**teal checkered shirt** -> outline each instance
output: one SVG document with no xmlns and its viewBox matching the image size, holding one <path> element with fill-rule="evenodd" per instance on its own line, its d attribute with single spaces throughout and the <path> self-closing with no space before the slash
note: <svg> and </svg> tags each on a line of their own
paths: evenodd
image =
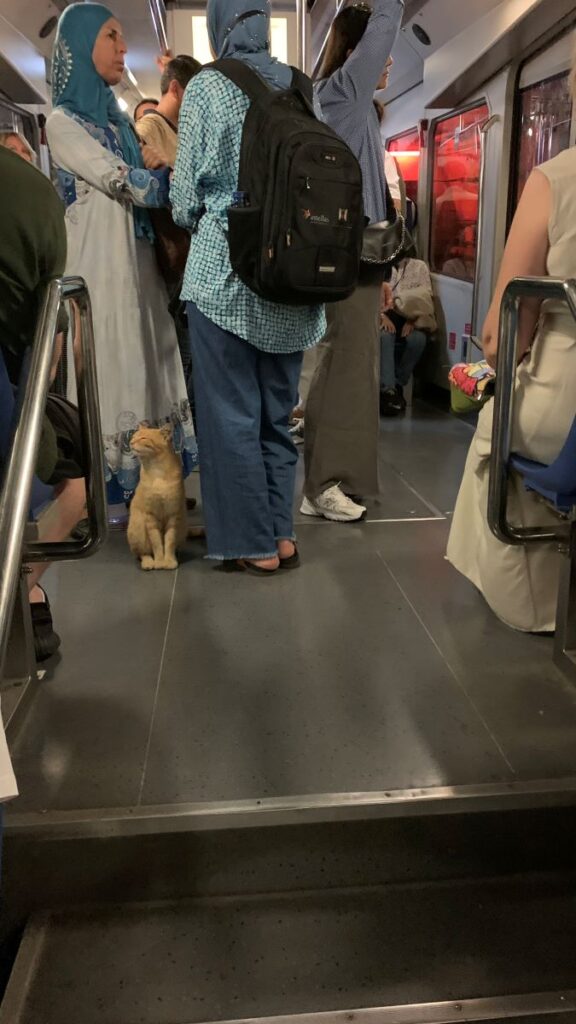
<svg viewBox="0 0 576 1024">
<path fill-rule="evenodd" d="M 322 305 L 295 307 L 268 302 L 249 290 L 233 271 L 230 263 L 227 236 L 227 211 L 237 188 L 242 129 L 249 101 L 235 85 L 217 71 L 205 71 L 193 78 L 187 87 L 179 119 L 179 143 L 171 190 L 172 213 L 176 223 L 193 231 L 192 241 L 183 284 L 182 299 L 194 302 L 203 314 L 223 329 L 233 333 L 263 351 L 271 353 L 291 353 L 308 349 L 320 341 L 327 327 Z"/>
</svg>

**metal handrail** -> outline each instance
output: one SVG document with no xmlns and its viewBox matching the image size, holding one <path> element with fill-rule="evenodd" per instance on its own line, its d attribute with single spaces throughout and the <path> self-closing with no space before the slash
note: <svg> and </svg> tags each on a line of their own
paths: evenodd
<svg viewBox="0 0 576 1024">
<path fill-rule="evenodd" d="M 518 335 L 519 313 L 521 301 L 526 298 L 561 301 L 566 305 L 576 321 L 576 280 L 564 280 L 552 278 L 527 277 L 513 279 L 506 288 L 501 303 L 492 434 L 488 503 L 488 525 L 497 538 L 507 544 L 522 545 L 527 543 L 557 541 L 563 538 L 567 531 L 538 527 L 515 527 L 507 521 L 507 512 L 509 461 L 511 452 L 515 383 L 518 358 Z"/>
<path fill-rule="evenodd" d="M 24 537 L 29 514 L 29 504 L 48 391 L 59 307 L 63 299 L 74 299 L 80 309 L 81 333 L 81 362 L 79 380 L 79 407 L 87 467 L 86 480 L 90 535 L 85 541 L 61 545 L 30 545 L 32 555 L 27 549 L 24 557 L 40 560 L 80 557 L 94 550 L 106 536 L 106 508 L 98 397 L 96 380 L 94 346 L 88 291 L 82 278 L 55 280 L 47 288 L 37 325 L 30 366 L 18 423 L 6 467 L 0 501 L 0 677 L 4 664 L 15 598 L 23 559 Z"/>
<path fill-rule="evenodd" d="M 77 393 L 83 448 L 89 532 L 83 540 L 56 542 L 28 542 L 24 550 L 24 561 L 51 561 L 83 558 L 92 555 L 106 538 L 108 528 L 104 471 L 94 338 L 90 299 L 87 286 L 81 277 L 70 277 L 52 283 L 51 288 L 58 288 L 62 302 L 72 300 L 80 316 L 80 351 L 76 361 Z"/>
</svg>

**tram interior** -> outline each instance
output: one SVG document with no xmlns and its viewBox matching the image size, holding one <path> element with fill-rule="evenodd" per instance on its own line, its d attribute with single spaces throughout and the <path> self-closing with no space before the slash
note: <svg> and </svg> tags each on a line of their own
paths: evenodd
<svg viewBox="0 0 576 1024">
<path fill-rule="evenodd" d="M 269 584 L 214 572 L 199 539 L 189 541 L 175 573 L 139 573 L 122 532 L 113 532 L 93 559 L 54 563 L 45 579 L 63 650 L 39 672 L 20 669 L 0 681 L 1 707 L 20 795 L 4 808 L 0 938 L 0 1024 L 186 1024 L 231 1021 L 419 1024 L 521 1017 L 534 1024 L 554 1014 L 576 1020 L 574 865 L 576 770 L 576 688 L 553 660 L 553 637 L 515 632 L 494 617 L 479 592 L 444 559 L 449 528 L 475 420 L 450 414 L 447 376 L 452 364 L 481 358 L 477 343 L 513 213 L 531 169 L 575 142 L 576 120 L 568 84 L 575 40 L 576 4 L 571 0 L 407 0 L 382 126 L 383 145 L 396 156 L 417 215 L 417 247 L 431 268 L 439 326 L 419 368 L 405 416 L 380 421 L 380 492 L 363 523 L 341 525 L 300 515 L 301 455 L 296 518 L 303 569 Z M 47 62 L 64 0 L 0 0 L 0 123 L 21 130 L 51 170 L 37 117 L 48 112 Z M 204 7 L 184 0 L 117 0 L 113 10 L 125 27 L 130 72 L 117 91 L 130 110 L 141 97 L 158 95 L 157 53 L 164 45 L 207 61 Z M 336 4 L 315 0 L 303 11 L 274 0 L 274 45 L 281 56 L 317 71 Z M 203 523 L 198 473 L 187 482 L 192 524 Z"/>
</svg>

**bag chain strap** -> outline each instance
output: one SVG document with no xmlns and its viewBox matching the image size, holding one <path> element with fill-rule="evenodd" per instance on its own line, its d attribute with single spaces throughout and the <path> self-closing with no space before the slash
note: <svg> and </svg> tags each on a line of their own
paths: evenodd
<svg viewBox="0 0 576 1024">
<path fill-rule="evenodd" d="M 404 217 L 399 213 L 398 216 L 402 223 L 402 230 L 401 239 L 395 251 L 384 261 L 378 261 L 380 260 L 366 258 L 362 259 L 363 263 L 385 266 L 390 263 L 399 256 L 405 246 L 406 238 L 406 225 Z"/>
</svg>

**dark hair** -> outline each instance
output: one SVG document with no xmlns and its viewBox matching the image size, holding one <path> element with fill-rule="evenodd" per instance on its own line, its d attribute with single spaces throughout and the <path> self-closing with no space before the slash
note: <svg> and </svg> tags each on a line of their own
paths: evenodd
<svg viewBox="0 0 576 1024">
<path fill-rule="evenodd" d="M 337 15 L 333 22 L 324 59 L 319 77 L 321 79 L 326 79 L 345 63 L 349 52 L 354 50 L 364 34 L 371 15 L 371 8 L 366 4 L 359 4 L 345 8 Z"/>
<path fill-rule="evenodd" d="M 133 112 L 133 119 L 136 120 L 137 115 L 138 111 L 143 104 L 152 105 L 157 107 L 159 102 L 156 98 L 142 98 L 136 105 Z"/>
<path fill-rule="evenodd" d="M 179 55 L 170 60 L 163 71 L 161 79 L 160 88 L 162 97 L 168 92 L 171 82 L 176 81 L 184 90 L 189 82 L 200 70 L 202 66 L 195 58 L 187 55 Z"/>
</svg>

